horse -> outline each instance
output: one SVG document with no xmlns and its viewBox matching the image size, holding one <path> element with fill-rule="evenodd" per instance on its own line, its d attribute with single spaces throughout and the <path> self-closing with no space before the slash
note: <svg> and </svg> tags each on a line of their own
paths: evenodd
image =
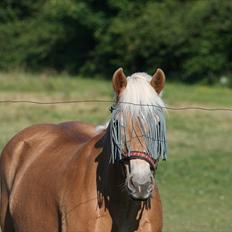
<svg viewBox="0 0 232 232">
<path fill-rule="evenodd" d="M 160 96 L 165 83 L 165 73 L 158 68 L 153 76 L 143 73 L 135 73 L 127 77 L 121 67 L 113 73 L 112 83 L 116 98 L 112 110 L 112 117 L 104 128 L 100 129 L 91 124 L 75 121 L 65 122 L 58 124 L 41 124 L 31 126 L 21 131 L 12 138 L 3 149 L 0 161 L 0 175 L 1 179 L 0 220 L 2 232 L 130 232 L 134 231 L 157 232 L 162 231 L 162 207 L 158 187 L 155 181 L 155 174 L 159 159 L 167 159 L 165 116 L 164 104 Z"/>
</svg>

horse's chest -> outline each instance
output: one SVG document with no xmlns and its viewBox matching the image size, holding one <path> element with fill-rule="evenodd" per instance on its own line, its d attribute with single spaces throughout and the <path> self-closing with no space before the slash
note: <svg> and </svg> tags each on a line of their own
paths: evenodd
<svg viewBox="0 0 232 232">
<path fill-rule="evenodd" d="M 90 199 L 87 201 L 76 205 L 76 208 L 72 208 L 64 218 L 64 223 L 63 225 L 64 231 L 73 231 L 98 232 L 137 232 L 141 231 L 145 232 L 149 232 L 160 231 L 158 230 L 154 230 L 154 228 L 148 219 L 145 211 L 143 216 L 136 214 L 138 213 L 132 212 L 126 213 L 119 210 L 116 212 L 104 207 L 100 208 L 97 205 L 97 201 L 94 199 Z"/>
<path fill-rule="evenodd" d="M 91 232 L 110 232 L 112 227 L 111 225 L 112 225 L 111 219 L 108 211 L 104 209 L 101 209 L 98 207 L 96 198 L 92 198 L 94 199 L 89 199 L 78 204 L 70 210 L 68 210 L 65 214 L 64 212 L 63 223 L 63 230 L 68 232 L 71 231 L 82 232 L 80 231 Z"/>
<path fill-rule="evenodd" d="M 105 231 L 122 232 L 153 232 L 152 228 L 151 223 L 145 221 L 138 224 L 138 223 L 134 221 L 127 220 L 123 223 L 118 225 L 116 225 L 113 223 L 112 222 L 112 226 L 111 230 L 107 230 Z"/>
<path fill-rule="evenodd" d="M 134 232 L 138 231 L 148 232 L 152 232 L 151 224 L 147 221 L 144 221 L 139 223 L 131 219 L 130 217 L 119 220 L 115 219 L 117 218 L 112 218 L 109 212 L 105 211 L 103 214 L 103 212 L 99 213 L 96 219 L 89 220 L 88 225 L 88 231 L 95 232 Z"/>
</svg>

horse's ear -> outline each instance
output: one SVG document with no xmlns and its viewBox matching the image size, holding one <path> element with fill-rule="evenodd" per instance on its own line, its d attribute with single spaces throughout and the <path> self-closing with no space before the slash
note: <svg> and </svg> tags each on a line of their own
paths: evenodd
<svg viewBox="0 0 232 232">
<path fill-rule="evenodd" d="M 164 72 L 160 69 L 158 68 L 155 73 L 152 77 L 152 78 L 150 83 L 157 93 L 160 94 L 160 93 L 164 87 L 165 83 L 165 76 Z"/>
<path fill-rule="evenodd" d="M 122 90 L 127 86 L 127 79 L 124 73 L 122 68 L 118 68 L 114 73 L 113 75 L 112 82 L 113 88 L 117 95 L 119 95 Z"/>
</svg>

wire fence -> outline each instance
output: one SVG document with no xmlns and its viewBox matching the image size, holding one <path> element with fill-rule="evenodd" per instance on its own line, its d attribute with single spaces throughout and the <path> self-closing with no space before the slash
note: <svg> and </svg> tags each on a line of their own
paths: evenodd
<svg viewBox="0 0 232 232">
<path fill-rule="evenodd" d="M 47 101 L 41 102 L 42 101 L 23 100 L 0 100 L 0 104 L 8 103 L 17 104 L 23 103 L 28 104 L 45 105 L 49 105 L 68 104 L 89 103 L 108 103 L 115 104 L 115 101 L 109 100 L 76 100 L 56 101 Z M 179 107 L 173 106 L 163 106 L 165 107 L 154 105 L 140 104 L 129 102 L 119 102 L 117 103 L 124 104 L 128 104 L 138 106 L 158 107 L 164 109 L 175 111 L 185 111 L 189 110 L 208 111 L 228 111 L 232 112 L 232 107 L 221 107 L 216 108 L 196 106 L 183 106 Z"/>
</svg>

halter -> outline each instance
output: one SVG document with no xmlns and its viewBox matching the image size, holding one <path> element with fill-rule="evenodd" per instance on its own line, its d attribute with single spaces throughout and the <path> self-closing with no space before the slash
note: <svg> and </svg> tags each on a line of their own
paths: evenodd
<svg viewBox="0 0 232 232">
<path fill-rule="evenodd" d="M 155 170 L 156 166 L 157 160 L 153 159 L 150 155 L 144 152 L 135 151 L 131 151 L 133 152 L 130 152 L 128 156 L 124 155 L 123 156 L 121 160 L 122 161 L 128 161 L 132 159 L 140 159 L 144 160 L 149 163 L 152 169 Z"/>
<path fill-rule="evenodd" d="M 138 138 L 143 136 L 146 148 L 146 152 L 140 151 L 136 151 L 132 150 L 130 145 L 132 136 L 131 138 L 126 138 L 124 132 L 123 137 L 121 132 L 124 130 L 125 131 L 127 120 L 125 120 L 126 116 L 126 112 L 120 106 L 116 107 L 115 105 L 110 108 L 112 115 L 109 125 L 111 140 L 111 157 L 110 162 L 113 163 L 117 161 L 121 162 L 128 161 L 132 159 L 140 159 L 144 160 L 149 163 L 152 169 L 154 170 L 157 168 L 157 164 L 160 157 L 165 161 L 167 157 L 166 132 L 165 119 L 161 108 L 154 106 L 148 108 L 149 110 L 145 109 L 146 106 L 140 106 L 141 108 L 139 114 L 130 120 L 138 120 L 139 128 L 142 135 L 140 136 L 136 135 L 134 136 Z M 124 144 L 126 147 L 126 154 L 123 148 Z M 154 122 L 158 116 L 159 121 Z M 146 129 L 144 125 L 147 125 Z"/>
</svg>

